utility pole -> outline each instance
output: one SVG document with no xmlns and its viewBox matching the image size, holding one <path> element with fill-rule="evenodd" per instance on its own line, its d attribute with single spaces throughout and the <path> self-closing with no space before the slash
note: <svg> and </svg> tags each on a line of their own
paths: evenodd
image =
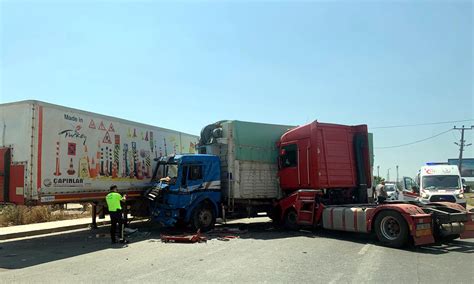
<svg viewBox="0 0 474 284">
<path fill-rule="evenodd" d="M 466 141 L 464 139 L 464 131 L 467 130 L 472 130 L 474 127 L 474 125 L 471 125 L 471 127 L 465 127 L 464 124 L 461 128 L 457 128 L 455 125 L 454 128 L 456 130 L 460 130 L 461 132 L 461 136 L 460 143 L 455 142 L 455 144 L 459 146 L 460 148 L 458 164 L 458 168 L 461 175 L 462 169 L 462 162 L 464 147 L 471 146 L 472 144 L 473 143 L 465 144 Z"/>
<path fill-rule="evenodd" d="M 387 180 L 385 181 L 390 181 L 390 169 L 392 168 L 388 168 L 387 171 Z"/>
<path fill-rule="evenodd" d="M 400 166 L 396 165 L 396 184 L 398 184 L 399 178 L 399 167 Z"/>
<path fill-rule="evenodd" d="M 377 176 L 380 177 L 379 171 L 380 167 L 378 164 L 377 169 Z"/>
</svg>

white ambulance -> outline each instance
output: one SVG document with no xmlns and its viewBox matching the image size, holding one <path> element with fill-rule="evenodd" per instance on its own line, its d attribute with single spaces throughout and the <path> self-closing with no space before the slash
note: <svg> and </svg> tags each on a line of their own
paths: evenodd
<svg viewBox="0 0 474 284">
<path fill-rule="evenodd" d="M 429 165 L 421 167 L 416 179 L 416 182 L 412 179 L 408 177 L 404 177 L 403 184 L 403 191 L 399 193 L 399 200 L 410 201 L 416 200 L 423 203 L 438 202 L 450 202 L 457 203 L 465 207 L 466 207 L 466 200 L 464 197 L 463 188 L 460 174 L 457 166 L 449 165 Z"/>
</svg>

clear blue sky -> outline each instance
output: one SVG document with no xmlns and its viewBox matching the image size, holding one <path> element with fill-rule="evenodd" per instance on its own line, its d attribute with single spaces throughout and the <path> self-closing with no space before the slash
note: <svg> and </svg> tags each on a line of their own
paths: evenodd
<svg viewBox="0 0 474 284">
<path fill-rule="evenodd" d="M 315 120 L 346 124 L 367 124 L 374 135 L 376 147 L 398 145 L 430 137 L 462 123 L 456 123 L 414 127 L 379 129 L 374 127 L 472 119 L 464 125 L 474 124 L 473 87 L 473 5 L 471 1 L 231 1 L 184 1 L 180 2 L 144 1 L 0 1 L 0 65 L 0 103 L 29 99 L 35 99 L 196 134 L 204 125 L 223 119 L 233 119 L 282 124 L 300 125 Z M 393 180 L 396 165 L 400 165 L 400 175 L 414 176 L 418 168 L 426 161 L 445 161 L 458 156 L 458 147 L 452 143 L 460 138 L 459 131 L 452 131 L 430 140 L 409 146 L 390 149 L 375 149 L 376 165 L 380 165 L 380 174 L 385 177 L 389 168 Z M 466 148 L 465 157 L 474 157 L 474 147 Z M 466 133 L 466 141 L 473 142 L 473 130 Z"/>
</svg>

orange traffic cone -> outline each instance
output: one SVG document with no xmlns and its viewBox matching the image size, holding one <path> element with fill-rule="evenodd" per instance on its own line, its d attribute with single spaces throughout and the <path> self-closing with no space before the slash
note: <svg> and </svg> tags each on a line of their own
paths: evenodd
<svg viewBox="0 0 474 284">
<path fill-rule="evenodd" d="M 96 178 L 97 176 L 97 170 L 95 161 L 94 157 L 92 157 L 92 161 L 90 169 L 90 177 L 92 178 Z"/>
<path fill-rule="evenodd" d="M 141 179 L 139 180 L 143 179 L 142 170 L 141 162 L 138 162 L 137 169 L 137 179 Z"/>
<path fill-rule="evenodd" d="M 73 160 L 71 157 L 70 162 L 69 169 L 67 171 L 68 175 L 74 175 L 75 173 L 75 171 L 73 165 Z"/>
<path fill-rule="evenodd" d="M 59 141 L 57 142 L 56 151 L 56 170 L 54 174 L 55 176 L 59 176 L 61 175 L 60 168 L 60 161 L 59 157 L 60 145 Z"/>
<path fill-rule="evenodd" d="M 113 163 L 112 174 L 112 178 L 116 178 L 118 177 L 117 172 L 117 163 L 115 162 Z"/>
</svg>

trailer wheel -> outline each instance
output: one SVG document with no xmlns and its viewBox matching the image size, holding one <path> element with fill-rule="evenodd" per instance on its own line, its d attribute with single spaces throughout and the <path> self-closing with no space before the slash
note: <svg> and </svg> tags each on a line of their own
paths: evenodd
<svg viewBox="0 0 474 284">
<path fill-rule="evenodd" d="M 297 213 L 295 209 L 288 209 L 285 215 L 284 222 L 284 226 L 286 229 L 293 230 L 297 230 L 301 227 L 297 224 Z"/>
<path fill-rule="evenodd" d="M 405 245 L 408 239 L 408 227 L 406 222 L 404 218 L 398 212 L 392 211 L 383 211 L 376 217 L 375 224 L 375 231 L 377 235 L 378 240 L 385 245 L 390 247 L 399 248 Z"/>
<path fill-rule="evenodd" d="M 194 210 L 191 217 L 191 223 L 192 227 L 196 230 L 200 229 L 202 233 L 203 232 L 206 232 L 210 230 L 214 227 L 216 219 L 215 215 L 212 209 L 208 204 L 204 203 L 195 208 Z"/>
</svg>

